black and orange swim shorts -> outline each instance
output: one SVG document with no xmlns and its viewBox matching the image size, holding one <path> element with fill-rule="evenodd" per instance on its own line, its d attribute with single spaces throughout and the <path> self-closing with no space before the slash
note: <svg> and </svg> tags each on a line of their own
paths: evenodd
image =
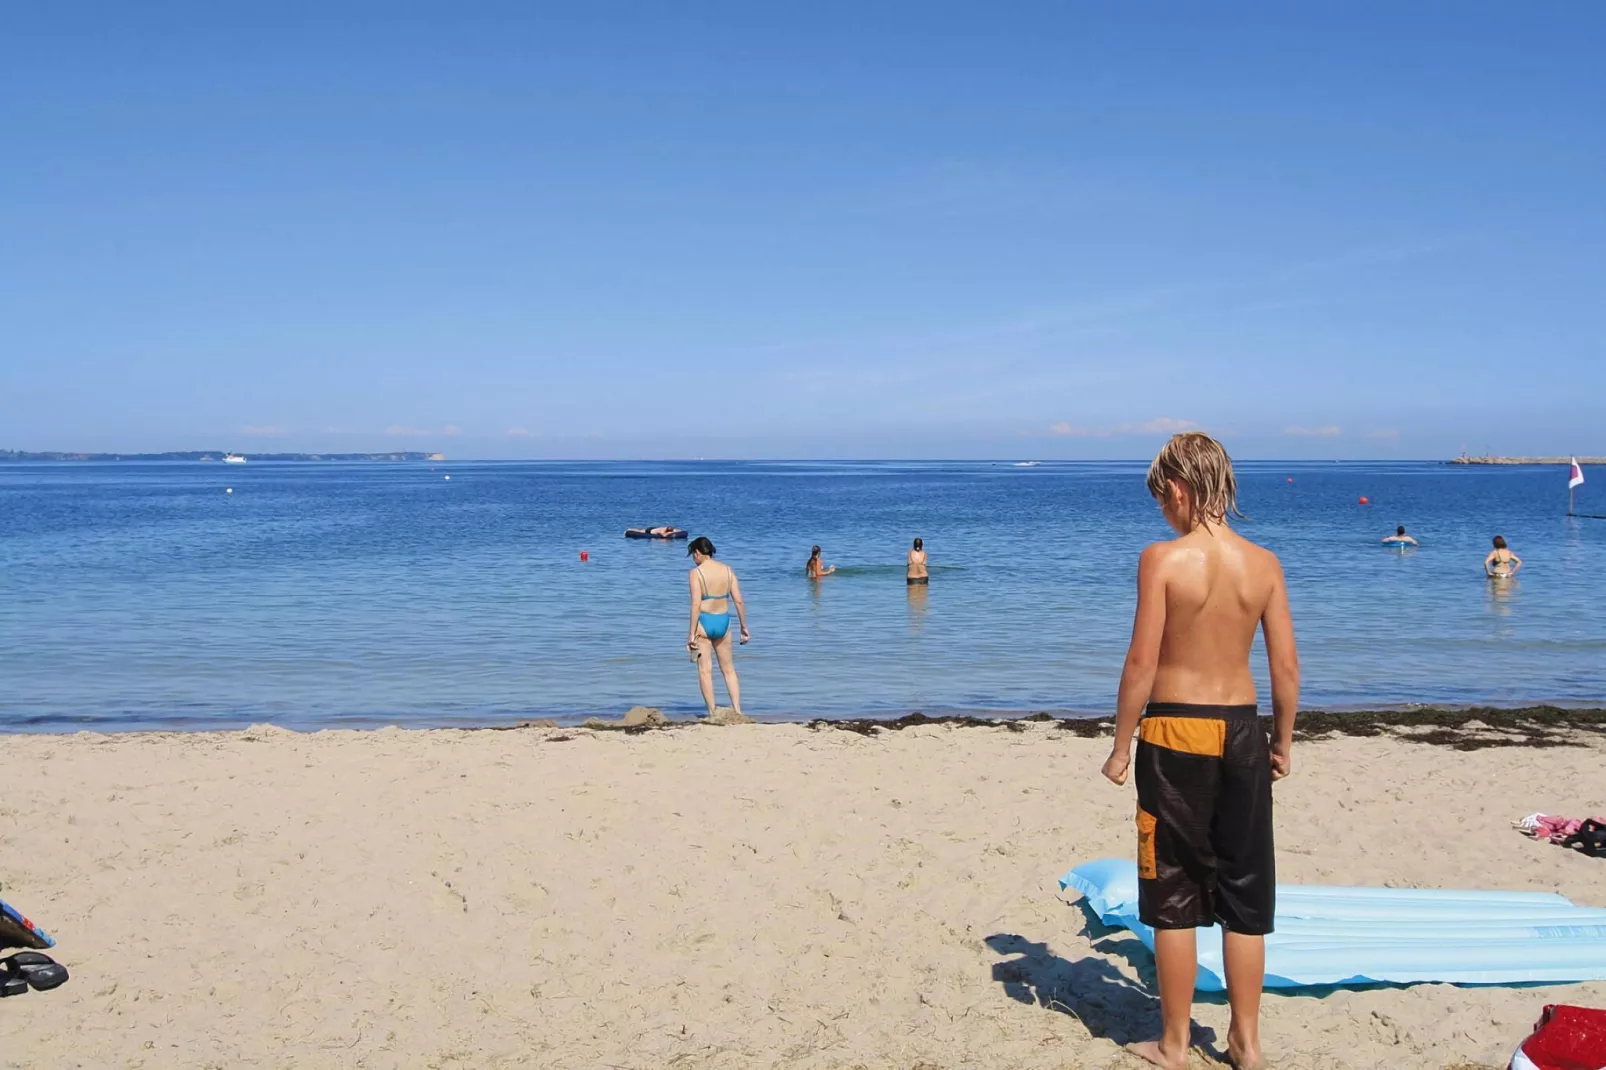
<svg viewBox="0 0 1606 1070">
<path fill-rule="evenodd" d="M 1253 705 L 1235 706 L 1150 703 L 1139 726 L 1136 768 L 1140 919 L 1155 929 L 1192 928 L 1220 923 L 1226 930 L 1251 935 L 1271 933 L 1275 907 L 1275 879 L 1269 739 Z"/>
</svg>

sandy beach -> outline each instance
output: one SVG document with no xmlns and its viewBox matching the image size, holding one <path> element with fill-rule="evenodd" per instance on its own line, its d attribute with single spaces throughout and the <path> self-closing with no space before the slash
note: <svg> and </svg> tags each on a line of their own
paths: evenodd
<svg viewBox="0 0 1606 1070">
<path fill-rule="evenodd" d="M 699 726 L 632 734 L 568 729 L 181 733 L 6 737 L 12 791 L 0 813 L 4 895 L 52 932 L 74 977 L 65 988 L 0 1002 L 0 1064 L 9 1067 L 599 1067 L 1020 1068 L 1137 1066 L 1118 1046 L 1157 1028 L 1147 955 L 1129 934 L 1090 931 L 1083 911 L 1059 892 L 1055 877 L 1077 861 L 1132 853 L 1132 793 L 1097 778 L 1107 744 L 1047 722 L 1007 728 L 933 725 L 869 734 L 799 725 Z M 1547 736 L 1550 745 L 1463 749 L 1383 735 L 1299 743 L 1294 776 L 1277 786 L 1280 877 L 1285 881 L 1556 890 L 1588 905 L 1606 906 L 1604 863 L 1519 836 L 1508 823 L 1533 810 L 1578 815 L 1606 811 L 1605 734 L 1576 728 Z M 1283 1068 L 1500 1066 L 1547 1001 L 1606 1005 L 1606 984 L 1519 989 L 1438 985 L 1266 996 L 1266 1048 Z M 1204 1033 L 1224 1042 L 1227 1010 L 1219 998 L 1197 1009 Z"/>
</svg>

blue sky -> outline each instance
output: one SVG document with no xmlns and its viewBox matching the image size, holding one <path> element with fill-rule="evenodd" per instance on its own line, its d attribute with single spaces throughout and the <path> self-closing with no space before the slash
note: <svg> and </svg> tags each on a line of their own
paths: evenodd
<svg viewBox="0 0 1606 1070">
<path fill-rule="evenodd" d="M 1568 3 L 1053 4 L 175 4 L 12 5 L 0 51 L 0 447 L 31 449 L 441 450 L 460 457 L 1143 457 L 1181 425 L 1218 431 L 1240 457 L 1437 457 L 1461 451 L 1606 453 L 1606 211 L 1605 4 Z"/>
</svg>

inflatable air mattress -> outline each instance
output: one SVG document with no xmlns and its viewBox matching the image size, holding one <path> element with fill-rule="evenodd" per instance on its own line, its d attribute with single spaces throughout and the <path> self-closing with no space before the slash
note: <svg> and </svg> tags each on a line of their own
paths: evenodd
<svg viewBox="0 0 1606 1070">
<path fill-rule="evenodd" d="M 1266 939 L 1266 987 L 1435 982 L 1466 984 L 1556 983 L 1606 979 L 1606 909 L 1579 907 L 1555 893 L 1278 885 L 1275 932 Z M 1138 919 L 1138 883 L 1135 863 L 1122 859 L 1103 859 L 1076 867 L 1059 880 L 1062 888 L 1082 893 L 1102 923 L 1132 930 L 1152 952 L 1154 931 Z M 1224 990 L 1220 928 L 1212 927 L 1199 931 L 1197 989 L 1204 991 Z"/>
</svg>

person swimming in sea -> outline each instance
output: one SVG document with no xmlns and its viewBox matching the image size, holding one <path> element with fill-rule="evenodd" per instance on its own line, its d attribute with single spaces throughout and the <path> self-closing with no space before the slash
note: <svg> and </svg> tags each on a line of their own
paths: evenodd
<svg viewBox="0 0 1606 1070">
<path fill-rule="evenodd" d="M 1403 525 L 1399 525 L 1394 535 L 1384 537 L 1381 541 L 1385 546 L 1401 547 L 1418 545 L 1418 541 L 1406 534 L 1406 529 Z"/>
<path fill-rule="evenodd" d="M 1492 540 L 1494 549 L 1488 554 L 1484 562 L 1485 574 L 1491 578 L 1508 578 L 1514 576 L 1523 564 L 1520 558 L 1510 550 L 1504 537 L 1496 534 Z"/>
<path fill-rule="evenodd" d="M 923 540 L 915 537 L 912 549 L 908 552 L 906 560 L 906 584 L 912 586 L 929 584 L 929 579 L 927 555 L 923 548 Z"/>
<path fill-rule="evenodd" d="M 730 640 L 730 616 L 733 607 L 738 619 L 740 643 L 745 644 L 751 640 L 745 617 L 745 606 L 737 576 L 729 566 L 714 560 L 716 548 L 705 535 L 690 541 L 688 552 L 696 564 L 689 574 L 690 600 L 690 621 L 687 648 L 698 664 L 699 686 L 709 717 L 714 718 L 716 709 L 713 679 L 713 659 L 717 657 L 733 710 L 741 717 L 740 688 Z"/>
<path fill-rule="evenodd" d="M 806 576 L 812 580 L 817 580 L 836 572 L 836 566 L 828 567 L 824 566 L 821 556 L 822 551 L 820 545 L 814 545 L 811 550 L 811 554 L 806 566 Z"/>
</svg>

